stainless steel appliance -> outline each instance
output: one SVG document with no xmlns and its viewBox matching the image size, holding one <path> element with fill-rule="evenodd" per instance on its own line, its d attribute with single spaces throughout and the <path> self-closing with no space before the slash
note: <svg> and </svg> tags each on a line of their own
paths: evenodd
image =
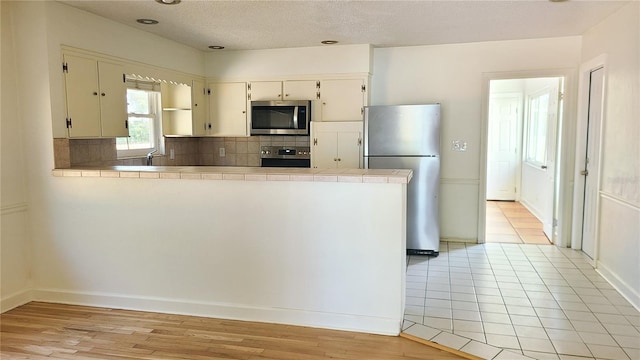
<svg viewBox="0 0 640 360">
<path fill-rule="evenodd" d="M 251 101 L 251 135 L 309 135 L 309 126 L 311 110 L 311 101 L 304 100 L 302 101 Z"/>
<path fill-rule="evenodd" d="M 261 167 L 291 167 L 310 168 L 310 147 L 283 146 L 263 146 L 261 149 Z"/>
<path fill-rule="evenodd" d="M 374 106 L 365 107 L 364 122 L 364 168 L 375 169 L 413 169 L 413 177 L 407 187 L 407 254 L 421 254 L 437 256 L 439 252 L 439 213 L 438 208 L 440 161 L 440 104 L 420 105 Z"/>
</svg>

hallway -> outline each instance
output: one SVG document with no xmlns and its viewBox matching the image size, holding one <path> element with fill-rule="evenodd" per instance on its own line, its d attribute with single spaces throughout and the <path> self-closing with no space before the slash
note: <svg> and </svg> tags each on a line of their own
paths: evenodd
<svg viewBox="0 0 640 360">
<path fill-rule="evenodd" d="M 504 201 L 486 201 L 486 243 L 507 243 L 530 244 L 552 244 L 542 230 L 543 226 L 541 222 L 526 208 L 520 202 Z"/>
</svg>

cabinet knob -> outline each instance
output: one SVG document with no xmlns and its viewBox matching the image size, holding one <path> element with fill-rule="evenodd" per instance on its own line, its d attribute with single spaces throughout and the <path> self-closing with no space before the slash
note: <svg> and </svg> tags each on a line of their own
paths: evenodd
<svg viewBox="0 0 640 360">
<path fill-rule="evenodd" d="M 289 94 L 285 94 L 285 97 L 289 97 Z"/>
<path fill-rule="evenodd" d="M 337 161 L 341 161 L 341 158 L 338 158 Z"/>
<path fill-rule="evenodd" d="M 101 96 L 105 97 L 103 96 L 107 95 L 105 93 L 101 93 Z"/>
<path fill-rule="evenodd" d="M 97 92 L 93 92 L 93 95 L 96 96 L 99 94 Z"/>
<path fill-rule="evenodd" d="M 245 112 L 247 111 L 242 111 L 243 114 L 247 113 Z"/>
</svg>

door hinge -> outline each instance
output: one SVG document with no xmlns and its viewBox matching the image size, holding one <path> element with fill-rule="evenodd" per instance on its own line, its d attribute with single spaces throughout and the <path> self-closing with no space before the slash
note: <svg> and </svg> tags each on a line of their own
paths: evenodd
<svg viewBox="0 0 640 360">
<path fill-rule="evenodd" d="M 248 93 L 247 97 L 249 101 L 250 99 L 251 101 L 251 93 Z"/>
<path fill-rule="evenodd" d="M 128 129 L 128 120 L 129 119 L 125 120 L 125 128 Z"/>
<path fill-rule="evenodd" d="M 317 146 L 318 145 L 318 141 L 317 138 L 314 138 L 313 143 L 314 146 Z"/>
<path fill-rule="evenodd" d="M 556 219 L 554 218 L 552 222 L 552 226 L 555 227 L 559 226 L 558 225 L 558 219 Z"/>
<path fill-rule="evenodd" d="M 366 85 L 363 84 L 361 87 L 362 92 L 366 92 Z"/>
<path fill-rule="evenodd" d="M 248 91 L 251 91 L 251 83 L 248 83 L 247 88 Z"/>
<path fill-rule="evenodd" d="M 362 144 L 362 139 L 360 138 L 359 137 L 357 142 L 358 146 L 361 146 Z"/>
<path fill-rule="evenodd" d="M 68 128 L 72 128 L 72 123 L 71 118 L 67 118 L 65 119 L 66 121 L 66 127 Z"/>
<path fill-rule="evenodd" d="M 316 84 L 316 88 L 319 89 L 320 89 L 320 81 L 317 81 Z"/>
<path fill-rule="evenodd" d="M 320 99 L 321 95 L 319 91 L 316 93 L 316 98 L 319 99 Z"/>
<path fill-rule="evenodd" d="M 211 90 L 210 89 L 206 89 L 206 93 L 207 95 L 211 95 Z"/>
<path fill-rule="evenodd" d="M 364 109 L 365 108 L 361 107 L 361 115 L 365 114 L 364 113 Z"/>
<path fill-rule="evenodd" d="M 126 83 L 126 75 L 123 73 L 122 77 L 123 81 L 123 83 Z"/>
<path fill-rule="evenodd" d="M 64 73 L 68 73 L 68 63 L 65 62 L 62 64 L 62 68 Z"/>
<path fill-rule="evenodd" d="M 563 100 L 564 98 L 564 93 L 560 92 L 559 93 L 559 100 Z"/>
</svg>

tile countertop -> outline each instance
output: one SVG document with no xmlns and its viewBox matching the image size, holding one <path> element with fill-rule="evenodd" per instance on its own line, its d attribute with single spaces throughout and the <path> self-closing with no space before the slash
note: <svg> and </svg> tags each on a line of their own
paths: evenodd
<svg viewBox="0 0 640 360">
<path fill-rule="evenodd" d="M 412 170 L 404 169 L 328 169 L 249 167 L 201 166 L 115 166 L 111 167 L 82 167 L 67 169 L 52 169 L 52 175 L 59 177 L 89 177 L 179 179 L 208 180 L 264 181 L 291 181 L 324 182 L 371 183 L 408 183 L 413 175 Z"/>
</svg>

